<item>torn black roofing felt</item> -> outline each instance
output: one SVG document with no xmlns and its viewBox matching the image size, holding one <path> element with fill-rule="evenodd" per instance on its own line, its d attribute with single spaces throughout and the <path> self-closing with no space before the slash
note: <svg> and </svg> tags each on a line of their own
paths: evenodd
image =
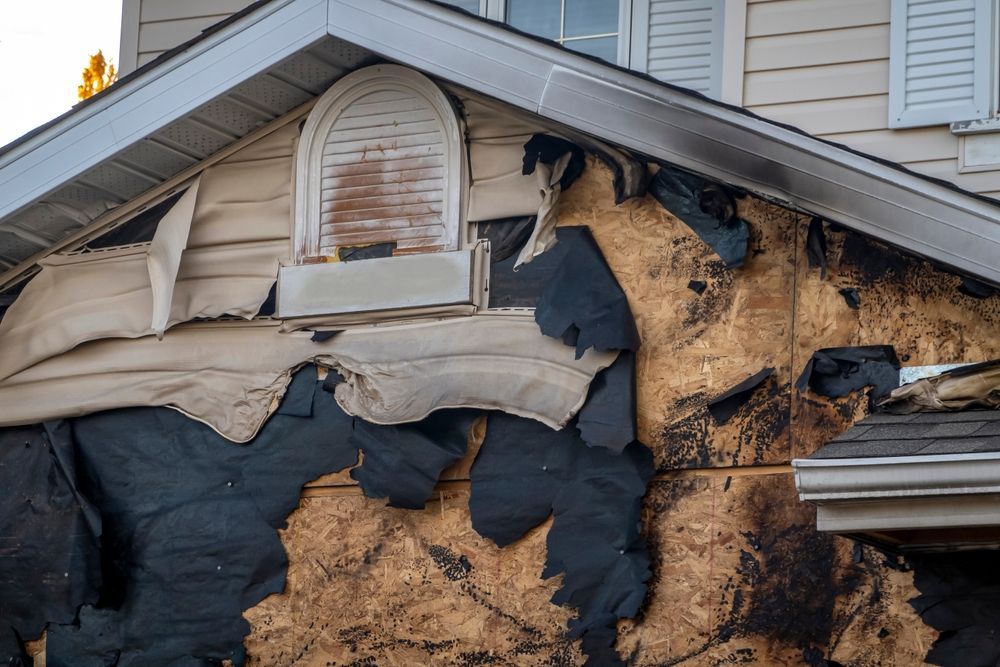
<svg viewBox="0 0 1000 667">
<path fill-rule="evenodd" d="M 870 385 L 873 389 L 871 399 L 876 399 L 886 395 L 898 386 L 900 365 L 893 347 L 889 345 L 873 345 L 869 346 L 826 348 L 816 351 L 807 363 L 795 386 L 802 392 L 808 387 L 815 393 L 829 397 L 841 397 Z"/>
<path fill-rule="evenodd" d="M 497 263 L 517 254 L 527 241 L 535 226 L 536 216 L 527 216 L 492 220 L 477 223 L 478 238 L 489 240 L 490 244 L 490 263 Z M 512 271 L 513 262 L 511 262 L 510 270 Z M 534 261 L 538 261 L 537 257 Z"/>
<path fill-rule="evenodd" d="M 641 533 L 641 501 L 654 470 L 652 452 L 639 442 L 630 443 L 619 456 L 600 448 L 585 447 L 572 427 L 557 432 L 533 420 L 493 412 L 488 417 L 486 437 L 471 470 L 470 509 L 474 528 L 482 535 L 505 547 L 552 515 L 554 520 L 547 537 L 547 556 L 543 579 L 563 574 L 562 586 L 551 601 L 577 610 L 579 616 L 570 622 L 569 635 L 581 638 L 588 665 L 624 665 L 614 650 L 616 620 L 634 616 L 646 595 L 651 560 Z"/>
<path fill-rule="evenodd" d="M 557 265 L 548 282 L 544 284 L 535 304 L 535 318 L 543 334 L 561 339 L 567 344 L 576 347 L 576 355 L 579 359 L 590 347 L 598 351 L 637 350 L 640 343 L 638 331 L 627 298 L 588 228 L 584 227 L 562 227 L 557 230 L 558 245 L 541 257 L 563 246 L 564 258 Z M 530 264 L 519 268 L 519 273 L 541 259 L 537 258 Z"/>
<path fill-rule="evenodd" d="M 747 402 L 754 391 L 774 373 L 774 367 L 767 367 L 736 385 L 724 393 L 708 402 L 707 408 L 717 424 L 724 424 L 732 418 L 743 404 Z"/>
<path fill-rule="evenodd" d="M 1000 293 L 997 288 L 965 275 L 960 275 L 960 284 L 957 291 L 968 296 L 979 299 L 986 299 L 994 296 Z"/>
<path fill-rule="evenodd" d="M 186 188 L 161 202 L 144 210 L 120 226 L 115 227 L 87 242 L 86 247 L 94 249 L 104 248 L 152 241 L 160 221 L 186 192 Z"/>
<path fill-rule="evenodd" d="M 324 342 L 333 338 L 342 333 L 342 330 L 324 330 L 320 331 L 314 331 L 309 339 L 313 342 Z"/>
<path fill-rule="evenodd" d="M 62 451 L 65 422 L 52 424 L 0 429 L 0 487 L 3 491 L 3 501 L 0 505 L 0 665 L 32 664 L 24 659 L 22 641 L 37 639 L 47 623 L 72 623 L 79 605 L 97 602 L 101 576 L 99 538 L 101 531 L 100 516 L 78 491 L 72 452 Z"/>
<path fill-rule="evenodd" d="M 921 594 L 908 601 L 922 621 L 940 633 L 925 658 L 927 663 L 944 667 L 961 667 L 995 665 L 1000 663 L 1000 570 L 997 566 L 997 551 L 969 552 L 912 556 L 908 559 L 914 574 L 914 585 Z"/>
<path fill-rule="evenodd" d="M 687 286 L 690 290 L 694 291 L 696 294 L 700 295 L 704 293 L 707 287 L 707 282 L 699 280 L 690 280 Z"/>
<path fill-rule="evenodd" d="M 840 288 L 839 293 L 844 299 L 848 307 L 854 310 L 858 310 L 861 302 L 860 294 L 856 288 Z"/>
<path fill-rule="evenodd" d="M 613 179 L 614 201 L 618 205 L 631 198 L 645 196 L 651 176 L 648 171 L 646 163 L 625 150 L 618 151 L 620 155 L 616 157 L 604 151 L 593 149 L 592 153 L 612 172 Z"/>
<path fill-rule="evenodd" d="M 522 175 L 529 175 L 534 173 L 538 162 L 548 165 L 552 165 L 564 155 L 570 152 L 571 156 L 559 182 L 562 191 L 568 190 L 585 169 L 586 163 L 584 150 L 575 144 L 564 139 L 546 134 L 536 133 L 524 145 L 524 152 L 522 170 Z"/>
<path fill-rule="evenodd" d="M 396 241 L 391 242 L 377 243 L 368 245 L 356 246 L 343 246 L 337 248 L 337 256 L 339 260 L 344 262 L 380 258 L 392 257 L 396 246 Z"/>
<path fill-rule="evenodd" d="M 747 223 L 736 215 L 736 209 L 732 194 L 727 188 L 694 174 L 666 165 L 661 165 L 660 169 L 650 182 L 649 193 L 667 210 L 690 228 L 722 258 L 728 268 L 734 268 L 742 265 L 747 254 L 749 231 Z"/>
<path fill-rule="evenodd" d="M 79 625 L 49 626 L 46 663 L 53 667 L 184 665 L 210 665 L 226 658 L 243 665 L 243 639 L 250 629 L 241 613 L 270 594 L 283 591 L 287 560 L 276 529 L 286 526 L 286 518 L 298 505 L 302 485 L 321 474 L 342 469 L 355 463 L 358 451 L 349 444 L 352 421 L 318 386 L 314 367 L 295 374 L 286 407 L 271 417 L 254 441 L 236 446 L 202 424 L 168 408 L 134 408 L 108 411 L 73 420 L 72 431 L 81 489 L 99 510 L 103 521 L 104 588 L 100 606 L 82 608 Z"/>
<path fill-rule="evenodd" d="M 577 415 L 576 426 L 582 439 L 590 446 L 603 447 L 614 453 L 620 453 L 628 444 L 637 439 L 636 417 L 637 413 L 635 352 L 628 350 L 622 350 L 612 365 L 598 373 L 590 384 L 587 400 Z"/>
<path fill-rule="evenodd" d="M 362 464 L 351 471 L 351 477 L 358 481 L 366 496 L 373 498 L 387 498 L 390 506 L 411 509 L 423 509 L 443 470 L 461 459 L 466 451 L 470 432 L 479 410 L 438 410 L 417 423 L 394 425 L 377 425 L 356 418 L 350 444 L 364 453 Z"/>
<path fill-rule="evenodd" d="M 817 217 L 813 217 L 810 222 L 808 228 L 806 244 L 808 266 L 811 268 L 819 268 L 821 280 L 825 280 L 827 276 L 827 242 L 822 219 Z"/>
<path fill-rule="evenodd" d="M 578 359 L 590 346 L 601 351 L 638 349 L 639 336 L 627 298 L 588 228 L 584 226 L 567 226 L 556 229 L 557 244 L 515 271 L 516 249 L 505 259 L 490 265 L 490 308 L 519 307 L 534 307 L 536 321 L 545 335 L 560 339 L 577 348 Z"/>
</svg>

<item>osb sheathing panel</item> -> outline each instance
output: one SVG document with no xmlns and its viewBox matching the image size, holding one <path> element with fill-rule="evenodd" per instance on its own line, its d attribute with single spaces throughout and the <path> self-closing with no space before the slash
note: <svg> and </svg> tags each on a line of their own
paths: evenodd
<svg viewBox="0 0 1000 667">
<path fill-rule="evenodd" d="M 560 200 L 559 225 L 589 225 L 630 302 L 642 338 L 637 367 L 639 437 L 654 449 L 659 469 L 776 463 L 789 461 L 789 390 L 792 380 L 791 351 L 796 215 L 747 197 L 739 202 L 740 213 L 750 221 L 752 237 L 745 266 L 729 271 L 711 248 L 649 196 L 615 206 L 610 172 L 596 160 L 588 157 L 587 170 Z M 766 366 L 776 370 L 761 392 L 727 424 L 717 427 L 704 406 L 708 401 Z M 690 280 L 703 280 L 709 285 L 701 296 L 686 287 Z"/>
<path fill-rule="evenodd" d="M 746 267 L 730 271 L 692 232 L 649 197 L 614 207 L 609 171 L 592 159 L 586 172 L 561 200 L 560 225 L 588 224 L 630 299 L 643 339 L 638 366 L 640 437 L 655 450 L 660 470 L 781 463 L 810 452 L 868 410 L 864 395 L 833 400 L 790 389 L 812 351 L 829 346 L 892 343 L 909 365 L 1000 357 L 998 300 L 977 301 L 956 292 L 958 279 L 889 250 L 889 269 L 879 268 L 857 243 L 844 248 L 845 233 L 830 233 L 830 271 L 826 281 L 806 265 L 804 248 L 808 218 L 748 197 L 738 203 L 753 232 Z M 282 535 L 291 560 L 288 589 L 246 613 L 254 628 L 247 642 L 254 665 L 579 664 L 582 657 L 562 635 L 569 612 L 547 602 L 559 584 L 538 579 L 545 559 L 545 526 L 502 551 L 477 535 L 469 523 L 465 480 L 483 434 L 472 436 L 469 456 L 444 474 L 448 491 L 421 512 L 394 510 L 360 496 L 356 486 L 313 490 Z M 857 666 L 920 664 L 936 634 L 915 616 L 906 601 L 915 595 L 911 574 L 894 569 L 874 550 L 814 532 L 815 512 L 797 499 L 790 474 L 743 477 L 737 469 L 730 480 L 720 474 L 654 482 L 646 499 L 645 520 L 655 564 L 647 604 L 637 622 L 622 622 L 619 646 L 635 666 L 733 664 L 799 665 L 825 657 Z M 726 426 L 716 426 L 704 408 L 706 401 L 767 365 L 777 369 L 769 383 Z M 863 302 L 859 311 L 849 310 L 837 289 L 858 287 Z M 705 280 L 709 287 L 700 297 L 686 287 L 689 280 Z M 325 479 L 326 484 L 352 484 L 346 473 Z"/>
<path fill-rule="evenodd" d="M 558 583 L 539 579 L 545 556 L 545 526 L 502 551 L 474 532 L 469 521 L 467 489 L 442 494 L 423 511 L 396 510 L 361 496 L 352 488 L 333 495 L 305 498 L 282 535 L 291 560 L 285 594 L 270 597 L 245 614 L 254 629 L 246 642 L 251 666 L 400 665 L 450 665 L 521 664 L 574 665 L 583 663 L 577 647 L 563 637 L 569 612 L 548 602 Z"/>
<path fill-rule="evenodd" d="M 815 350 L 827 347 L 892 344 L 902 364 L 913 366 L 982 361 L 1000 357 L 1000 298 L 978 299 L 959 293 L 960 279 L 927 262 L 850 232 L 827 232 L 829 269 L 825 281 L 817 269 L 809 269 L 804 251 L 797 254 L 793 366 L 800 370 Z M 795 391 L 793 401 L 793 457 L 806 457 L 862 417 L 869 411 L 869 400 L 863 392 L 835 400 Z M 838 291 L 843 288 L 857 288 L 861 302 L 858 310 L 851 310 Z M 808 226 L 805 220 L 798 225 L 798 247 L 804 247 Z"/>
<path fill-rule="evenodd" d="M 449 491 L 420 512 L 390 509 L 358 495 L 355 488 L 329 490 L 330 495 L 304 499 L 282 535 L 291 560 L 286 594 L 273 596 L 245 614 L 254 628 L 247 642 L 251 665 L 310 667 L 333 665 L 578 665 L 583 660 L 575 645 L 562 638 L 569 612 L 548 602 L 558 582 L 540 580 L 547 525 L 501 551 L 475 533 L 469 523 L 467 490 Z M 790 474 L 654 482 L 644 504 L 654 568 L 648 601 L 638 621 L 621 623 L 618 647 L 633 665 L 802 665 L 806 658 L 828 657 L 850 665 L 919 665 L 935 635 L 904 603 L 913 594 L 912 575 L 886 566 L 884 557 L 868 547 L 855 554 L 849 541 L 816 534 L 811 510 L 797 502 Z"/>
</svg>

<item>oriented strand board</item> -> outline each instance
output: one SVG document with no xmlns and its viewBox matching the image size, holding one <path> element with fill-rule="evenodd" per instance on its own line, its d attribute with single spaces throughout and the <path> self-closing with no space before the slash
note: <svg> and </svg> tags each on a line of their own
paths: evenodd
<svg viewBox="0 0 1000 667">
<path fill-rule="evenodd" d="M 796 288 L 793 357 L 793 372 L 799 374 L 814 351 L 825 347 L 892 344 L 903 365 L 929 365 L 945 363 L 986 361 L 1000 357 L 1000 297 L 976 299 L 958 291 L 960 279 L 921 259 L 906 254 L 852 232 L 827 232 L 829 268 L 827 278 L 822 280 L 819 269 L 809 269 L 804 251 L 796 254 Z M 865 415 L 870 407 L 863 392 L 839 399 L 830 399 L 807 392 L 793 392 L 793 456 L 804 458 Z M 862 301 L 858 310 L 851 310 L 839 293 L 840 288 L 856 288 Z M 798 226 L 799 248 L 804 248 L 809 221 L 803 219 Z"/>
<path fill-rule="evenodd" d="M 563 636 L 570 611 L 548 603 L 559 581 L 539 579 L 544 562 L 546 529 L 542 527 L 503 551 L 471 530 L 467 490 L 444 493 L 423 511 L 393 510 L 348 488 L 346 492 L 304 499 L 282 536 L 291 560 L 286 593 L 269 597 L 245 614 L 254 629 L 246 641 L 251 667 L 316 667 L 330 665 L 576 665 L 582 662 L 577 648 Z"/>
<path fill-rule="evenodd" d="M 656 570 L 648 605 L 639 621 L 621 623 L 618 648 L 638 666 L 669 665 L 819 665 L 822 657 L 853 665 L 919 665 L 935 633 L 923 625 L 905 602 L 914 593 L 911 574 L 894 570 L 874 549 L 859 549 L 862 560 L 857 563 L 851 541 L 816 533 L 813 511 L 796 500 L 791 474 L 720 479 L 696 478 L 682 481 L 653 483 L 646 501 L 646 518 Z"/>
<path fill-rule="evenodd" d="M 466 490 L 449 491 L 422 511 L 393 510 L 358 495 L 356 489 L 344 488 L 304 500 L 283 535 L 291 562 L 286 593 L 269 598 L 245 614 L 254 628 L 247 642 L 251 665 L 317 667 L 324 665 L 577 665 L 582 659 L 575 644 L 561 636 L 570 612 L 547 602 L 558 582 L 540 580 L 546 525 L 502 551 L 476 534 L 469 524 Z M 935 635 L 905 603 L 914 594 L 912 575 L 889 566 L 884 556 L 869 548 L 854 550 L 851 542 L 815 532 L 813 511 L 796 500 L 791 474 L 723 478 L 717 476 L 653 482 L 643 510 L 654 564 L 649 597 L 639 619 L 620 623 L 618 649 L 638 667 L 665 665 L 800 665 L 826 657 L 851 665 L 919 665 Z"/>
<path fill-rule="evenodd" d="M 637 365 L 640 438 L 655 449 L 659 469 L 763 464 L 788 461 L 790 454 L 788 435 L 792 323 L 796 214 L 748 197 L 738 201 L 740 213 L 751 224 L 751 242 L 745 266 L 732 270 L 688 228 L 649 196 L 614 206 L 611 173 L 595 159 L 589 157 L 586 171 L 560 200 L 559 225 L 589 225 L 630 302 L 642 339 Z M 776 373 L 749 405 L 724 426 L 717 426 L 704 408 L 706 402 L 765 367 L 775 367 Z M 687 288 L 689 280 L 704 280 L 709 286 L 701 296 Z"/>
</svg>

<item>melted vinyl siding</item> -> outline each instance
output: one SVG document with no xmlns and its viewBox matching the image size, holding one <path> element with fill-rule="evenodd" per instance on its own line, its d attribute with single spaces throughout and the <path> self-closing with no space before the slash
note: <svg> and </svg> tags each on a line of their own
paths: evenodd
<svg viewBox="0 0 1000 667">
<path fill-rule="evenodd" d="M 140 5 L 137 66 L 141 66 L 167 50 L 197 36 L 201 31 L 251 4 L 254 0 L 142 0 Z"/>
<path fill-rule="evenodd" d="M 744 105 L 761 116 L 795 126 L 821 137 L 890 160 L 900 162 L 918 172 L 948 180 L 970 190 L 983 193 L 1000 191 L 1000 170 L 960 174 L 958 170 L 959 140 L 945 125 L 892 131 L 888 127 L 889 43 L 890 0 L 748 0 L 744 86 Z"/>
</svg>

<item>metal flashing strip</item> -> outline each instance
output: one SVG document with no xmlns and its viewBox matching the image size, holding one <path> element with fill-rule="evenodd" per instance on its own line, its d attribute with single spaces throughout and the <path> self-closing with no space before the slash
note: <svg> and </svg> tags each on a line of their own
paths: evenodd
<svg viewBox="0 0 1000 667">
<path fill-rule="evenodd" d="M 0 221 L 47 193 L 250 78 L 329 35 L 366 48 L 380 55 L 609 141 L 813 213 L 990 282 L 1000 285 L 1000 208 L 975 195 L 751 115 L 746 112 L 570 52 L 562 48 L 464 14 L 418 0 L 275 0 L 223 27 L 89 105 L 46 128 L 0 156 Z"/>
<path fill-rule="evenodd" d="M 792 461 L 796 485 L 801 500 L 822 504 L 830 502 L 876 499 L 1000 493 L 1000 452 L 843 459 L 796 459 Z"/>
</svg>

